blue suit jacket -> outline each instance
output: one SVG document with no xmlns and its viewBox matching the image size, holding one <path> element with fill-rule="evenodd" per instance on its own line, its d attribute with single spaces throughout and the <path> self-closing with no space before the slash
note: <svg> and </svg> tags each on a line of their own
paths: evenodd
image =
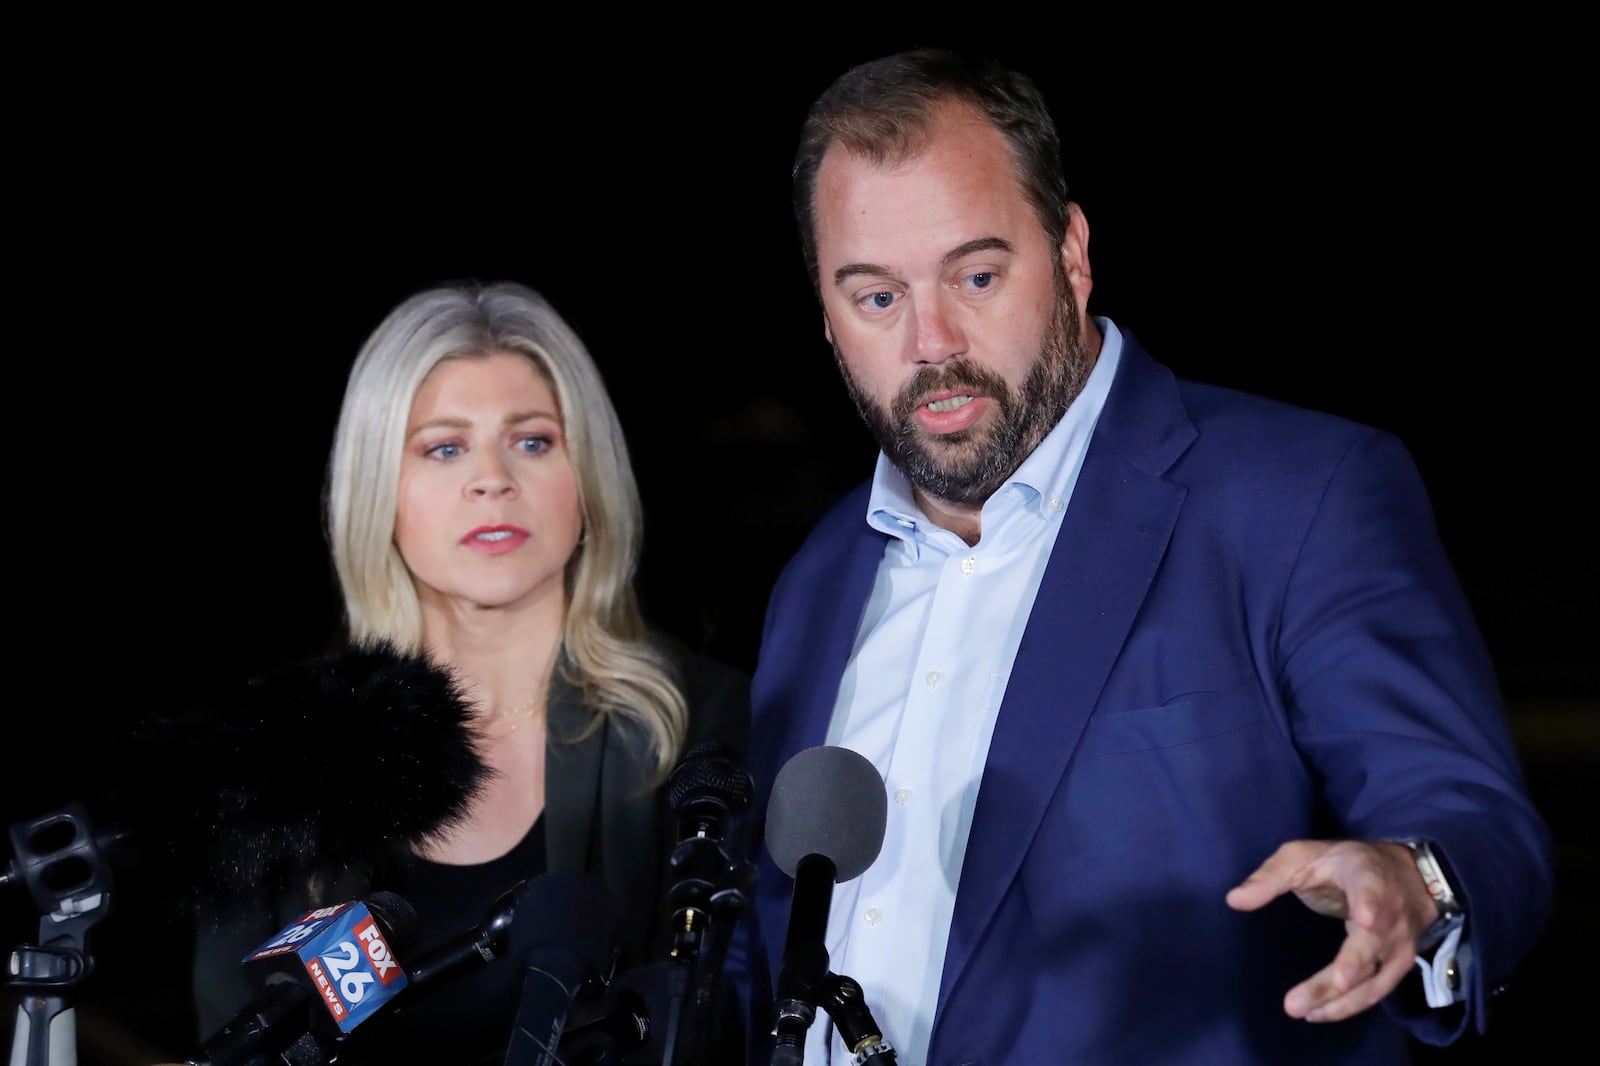
<svg viewBox="0 0 1600 1066">
<path fill-rule="evenodd" d="M 1542 929 L 1552 898 L 1550 834 L 1527 797 L 1489 658 L 1439 540 L 1421 476 L 1395 437 L 1342 419 L 1176 378 L 1126 334 L 1124 352 L 1023 637 L 997 720 L 961 875 L 931 1041 L 929 1063 L 1241 1064 L 1406 1061 L 1405 1030 L 1433 1043 L 1449 1041 L 1485 1009 Z M 1344 927 L 1286 896 L 1254 914 L 1231 911 L 1223 895 L 1286 840 L 1329 837 L 1424 837 L 1437 842 L 1467 903 L 1475 962 L 1467 1011 L 1408 1009 L 1398 991 L 1384 1006 L 1343 1023 L 1314 1025 L 1284 1015 L 1283 994 L 1334 958 Z M 751 770 L 761 791 L 796 750 L 821 744 L 885 540 L 864 522 L 866 483 L 833 507 L 780 575 L 769 604 L 754 683 Z M 754 1019 L 758 1061 L 793 886 L 762 851 L 756 903 Z"/>
</svg>

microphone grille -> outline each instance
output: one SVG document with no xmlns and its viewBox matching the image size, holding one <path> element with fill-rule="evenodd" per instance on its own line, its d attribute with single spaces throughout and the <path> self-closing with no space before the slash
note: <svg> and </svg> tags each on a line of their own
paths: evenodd
<svg viewBox="0 0 1600 1066">
<path fill-rule="evenodd" d="M 827 857 L 835 866 L 835 881 L 841 883 L 860 875 L 876 860 L 883 843 L 887 820 L 887 800 L 884 782 L 871 762 L 859 753 L 843 747 L 827 745 L 801 750 L 780 769 L 772 786 L 765 829 L 768 850 L 777 866 L 793 878 L 802 859 L 813 854 Z"/>
<path fill-rule="evenodd" d="M 688 751 L 670 777 L 668 789 L 669 802 L 673 810 L 681 812 L 688 803 L 710 799 L 717 801 L 729 809 L 741 810 L 749 806 L 753 793 L 753 784 L 749 774 L 724 745 L 703 742 Z"/>
<path fill-rule="evenodd" d="M 403 952 L 410 947 L 419 930 L 420 924 L 419 917 L 413 905 L 399 894 L 384 889 L 369 893 L 362 901 L 374 918 L 378 921 L 391 945 L 398 952 Z"/>
</svg>

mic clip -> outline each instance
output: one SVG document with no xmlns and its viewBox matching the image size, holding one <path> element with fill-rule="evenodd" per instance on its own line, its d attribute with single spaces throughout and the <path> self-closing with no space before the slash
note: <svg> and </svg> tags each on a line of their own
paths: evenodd
<svg viewBox="0 0 1600 1066">
<path fill-rule="evenodd" d="M 708 925 L 735 922 L 746 907 L 754 885 L 754 866 L 746 861 L 732 859 L 720 842 L 705 835 L 681 840 L 669 858 L 669 867 L 676 878 L 668 895 L 675 931 L 670 957 L 686 960 L 700 956 Z"/>
<path fill-rule="evenodd" d="M 843 1043 L 852 1053 L 851 1066 L 888 1066 L 897 1062 L 893 1047 L 883 1036 L 866 1003 L 861 985 L 852 978 L 829 971 L 816 983 L 777 1003 L 775 1009 L 773 1064 L 799 1063 L 806 1032 L 815 1020 L 816 1008 L 807 997 L 814 994 L 831 1019 Z"/>
<path fill-rule="evenodd" d="M 0 885 L 22 881 L 41 912 L 38 944 L 22 944 L 13 949 L 7 986 L 18 996 L 20 1014 L 27 1019 L 25 1039 L 19 1024 L 15 1052 L 25 1053 L 28 1064 L 48 1062 L 49 1048 L 70 1037 L 51 1033 L 56 1025 L 76 1029 L 71 1010 L 79 988 L 95 970 L 88 942 L 90 930 L 111 912 L 112 876 L 101 850 L 120 836 L 96 832 L 82 803 L 74 802 L 39 818 L 10 825 L 8 832 L 16 858 L 0 872 Z"/>
<path fill-rule="evenodd" d="M 883 1037 L 866 1004 L 862 988 L 854 979 L 829 971 L 824 979 L 821 1004 L 830 1016 L 844 1043 L 853 1053 L 852 1066 L 886 1066 L 897 1061 L 893 1048 Z"/>
</svg>

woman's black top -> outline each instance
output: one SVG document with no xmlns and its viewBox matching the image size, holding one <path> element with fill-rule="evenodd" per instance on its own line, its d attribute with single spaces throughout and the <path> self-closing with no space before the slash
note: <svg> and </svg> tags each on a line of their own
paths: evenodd
<svg viewBox="0 0 1600 1066">
<path fill-rule="evenodd" d="M 510 1031 L 521 999 L 521 972 L 513 959 L 502 957 L 486 964 L 476 965 L 453 977 L 410 990 L 404 1002 L 365 1021 L 353 1031 L 341 1060 L 377 1063 L 497 1064 L 504 1062 Z M 449 865 L 408 856 L 396 872 L 390 885 L 416 910 L 417 932 L 413 942 L 403 950 L 398 943 L 393 949 L 402 963 L 410 965 L 454 939 L 487 923 L 505 893 L 544 872 L 544 820 L 541 814 L 521 841 L 505 855 L 481 864 Z"/>
</svg>

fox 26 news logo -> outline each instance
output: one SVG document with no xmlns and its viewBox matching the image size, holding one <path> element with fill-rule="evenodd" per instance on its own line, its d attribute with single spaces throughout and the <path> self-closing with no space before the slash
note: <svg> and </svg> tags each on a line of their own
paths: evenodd
<svg viewBox="0 0 1600 1066">
<path fill-rule="evenodd" d="M 407 979 L 375 919 L 364 904 L 356 902 L 310 911 L 250 955 L 246 962 L 292 953 L 299 959 L 328 1012 L 343 1031 L 349 1031 L 405 987 Z"/>
</svg>

